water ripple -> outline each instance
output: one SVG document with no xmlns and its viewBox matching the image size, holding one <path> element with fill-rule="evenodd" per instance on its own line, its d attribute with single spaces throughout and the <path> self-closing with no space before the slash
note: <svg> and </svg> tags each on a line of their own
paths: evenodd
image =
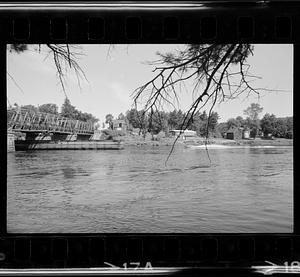
<svg viewBox="0 0 300 277">
<path fill-rule="evenodd" d="M 210 164 L 206 152 L 180 148 L 175 150 L 166 166 L 165 161 L 170 149 L 164 148 L 130 147 L 121 151 L 52 151 L 18 152 L 8 155 L 7 183 L 8 187 L 8 231 L 14 232 L 165 232 L 292 232 L 293 212 L 293 148 L 288 148 L 250 148 L 210 149 L 209 153 L 211 160 Z"/>
</svg>

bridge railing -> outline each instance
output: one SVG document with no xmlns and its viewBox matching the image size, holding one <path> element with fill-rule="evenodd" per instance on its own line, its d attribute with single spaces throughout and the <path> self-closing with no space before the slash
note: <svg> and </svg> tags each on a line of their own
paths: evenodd
<svg viewBox="0 0 300 277">
<path fill-rule="evenodd" d="M 16 109 L 11 109 L 7 110 L 7 127 L 17 131 L 39 131 L 41 132 L 45 131 L 54 132 L 59 132 L 73 134 L 73 133 L 80 134 L 94 134 L 94 125 L 90 122 L 85 122 L 68 118 L 62 117 L 59 115 L 40 112 L 37 112 L 30 110 L 18 108 Z"/>
</svg>

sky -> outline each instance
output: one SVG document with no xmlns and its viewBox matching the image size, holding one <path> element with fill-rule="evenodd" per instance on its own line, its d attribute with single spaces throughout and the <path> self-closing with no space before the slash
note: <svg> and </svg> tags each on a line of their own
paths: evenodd
<svg viewBox="0 0 300 277">
<path fill-rule="evenodd" d="M 104 123 L 106 115 L 110 113 L 117 117 L 120 113 L 124 113 L 131 108 L 133 103 L 132 94 L 134 90 L 154 77 L 153 66 L 146 62 L 158 60 L 157 52 L 170 52 L 176 49 L 183 49 L 185 45 L 167 45 L 157 44 L 139 45 L 80 45 L 74 50 L 80 54 L 78 62 L 85 73 L 87 80 L 81 79 L 79 87 L 75 74 L 71 71 L 67 74 L 66 87 L 66 93 L 72 104 L 81 111 L 91 113 Z M 260 93 L 260 97 L 254 94 L 247 97 L 241 96 L 237 99 L 217 104 L 214 109 L 220 116 L 219 122 L 223 122 L 230 118 L 244 116 L 243 111 L 252 103 L 259 103 L 264 109 L 261 116 L 267 113 L 274 114 L 278 117 L 293 116 L 293 45 L 283 44 L 256 44 L 254 48 L 254 55 L 249 57 L 247 62 L 251 67 L 249 72 L 261 78 L 250 84 L 254 87 L 269 89 Z M 41 52 L 37 51 L 38 47 L 30 44 L 29 50 L 19 54 L 7 52 L 7 98 L 10 104 L 26 105 L 31 104 L 36 106 L 48 103 L 56 103 L 60 108 L 65 99 L 65 95 L 59 82 L 52 56 L 47 54 L 47 47 L 42 45 Z M 192 96 L 191 92 L 193 87 L 191 82 L 186 82 L 185 89 L 179 90 L 180 105 L 176 108 L 187 109 L 191 103 Z"/>
</svg>

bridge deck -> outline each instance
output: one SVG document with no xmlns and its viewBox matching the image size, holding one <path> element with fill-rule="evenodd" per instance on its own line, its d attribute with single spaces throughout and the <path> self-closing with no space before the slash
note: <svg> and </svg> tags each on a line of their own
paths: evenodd
<svg viewBox="0 0 300 277">
<path fill-rule="evenodd" d="M 7 126 L 9 130 L 27 133 L 40 133 L 44 132 L 66 134 L 71 134 L 90 135 L 94 133 L 94 125 L 90 122 L 85 122 L 77 120 L 66 118 L 56 114 L 51 114 L 47 113 L 37 112 L 25 109 L 11 109 L 7 111 Z"/>
</svg>

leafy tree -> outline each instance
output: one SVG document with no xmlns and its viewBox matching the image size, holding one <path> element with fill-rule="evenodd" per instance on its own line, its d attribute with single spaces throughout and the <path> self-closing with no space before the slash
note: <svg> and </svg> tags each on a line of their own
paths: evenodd
<svg viewBox="0 0 300 277">
<path fill-rule="evenodd" d="M 293 120 L 291 117 L 288 117 L 284 118 L 277 118 L 275 125 L 275 132 L 274 136 L 276 137 L 285 138 L 293 138 Z"/>
<path fill-rule="evenodd" d="M 266 113 L 262 119 L 261 119 L 260 123 L 261 129 L 264 135 L 267 136 L 269 134 L 275 135 L 276 133 L 276 120 L 277 120 L 275 115 L 273 114 L 270 115 L 268 112 L 267 115 Z"/>
<path fill-rule="evenodd" d="M 217 112 L 212 112 L 208 119 L 207 118 L 208 122 L 208 132 L 211 133 L 215 133 L 217 125 L 218 125 L 218 122 L 219 116 Z"/>
<path fill-rule="evenodd" d="M 170 131 L 168 129 L 168 114 L 162 111 L 155 111 L 151 114 L 150 114 L 148 118 L 149 118 L 148 127 L 151 133 L 153 134 L 157 134 L 162 131 L 166 132 Z"/>
<path fill-rule="evenodd" d="M 238 123 L 239 127 L 245 127 L 246 124 L 244 123 L 246 123 L 244 119 L 242 118 L 244 117 L 238 116 L 237 115 L 236 120 Z"/>
<path fill-rule="evenodd" d="M 38 112 L 38 108 L 36 106 L 29 104 L 27 105 L 22 105 L 21 108 L 24 109 L 34 112 Z"/>
<path fill-rule="evenodd" d="M 118 116 L 118 120 L 125 120 L 125 115 L 122 113 L 121 112 Z"/>
<path fill-rule="evenodd" d="M 227 123 L 227 126 L 228 130 L 232 128 L 236 128 L 241 127 L 240 121 L 238 121 L 238 120 L 234 118 L 229 118 L 231 119 L 228 119 L 226 123 Z"/>
<path fill-rule="evenodd" d="M 203 113 L 197 112 L 194 117 L 191 124 L 191 129 L 197 132 L 197 134 L 201 136 L 205 136 L 206 134 L 206 127 L 207 115 L 205 111 Z"/>
<path fill-rule="evenodd" d="M 220 123 L 217 125 L 216 129 L 219 134 L 217 135 L 222 135 L 230 129 L 233 128 L 233 129 L 238 128 L 242 128 L 246 127 L 247 123 L 246 124 L 247 120 L 245 120 L 240 116 L 235 117 L 237 118 L 229 118 L 226 122 Z"/>
<path fill-rule="evenodd" d="M 239 116 L 235 118 L 229 118 L 226 123 L 227 128 L 226 132 L 227 131 L 230 129 L 241 128 L 245 127 L 247 120 L 245 120 L 240 116 Z M 225 128 L 225 125 L 222 127 Z"/>
<path fill-rule="evenodd" d="M 250 137 L 255 138 L 256 138 L 257 135 L 260 128 L 259 114 L 263 111 L 263 107 L 259 106 L 261 105 L 257 103 L 251 103 L 251 104 L 245 111 L 244 109 L 244 114 L 248 116 L 246 119 L 246 125 L 250 130 Z"/>
<path fill-rule="evenodd" d="M 206 125 L 204 121 L 206 118 L 207 120 L 207 116 L 206 112 L 202 114 L 198 111 L 194 116 L 192 120 L 191 119 L 190 129 L 197 132 L 197 134 L 201 136 L 205 134 L 206 129 Z M 183 127 L 182 129 L 184 129 Z"/>
<path fill-rule="evenodd" d="M 66 117 L 72 119 L 77 119 L 76 116 L 78 113 L 78 112 L 75 107 L 76 106 L 71 105 L 71 103 L 69 99 L 67 98 L 65 98 L 64 102 L 61 108 L 61 112 L 60 115 L 64 117 Z"/>
<path fill-rule="evenodd" d="M 196 116 L 196 122 L 192 123 L 195 124 L 197 124 L 199 126 L 197 132 L 198 134 L 202 136 L 207 137 L 214 134 L 216 131 L 216 127 L 218 123 L 219 116 L 217 112 L 211 112 L 210 116 L 204 111 L 201 115 L 199 112 L 199 116 Z"/>
<path fill-rule="evenodd" d="M 98 119 L 92 115 L 92 114 L 79 111 L 75 106 L 73 106 L 68 98 L 65 98 L 65 100 L 62 106 L 60 115 L 68 118 L 82 121 L 87 122 L 91 122 L 94 124 L 100 120 Z"/>
<path fill-rule="evenodd" d="M 23 109 L 27 110 L 27 111 L 30 115 L 34 115 L 37 111 L 38 113 L 38 108 L 36 106 L 30 104 L 26 105 L 23 105 L 19 107 L 18 105 L 14 107 Z"/>
<path fill-rule="evenodd" d="M 184 119 L 184 115 L 182 111 L 180 110 L 174 110 L 168 114 L 168 125 L 170 129 L 180 129 L 182 128 L 182 124 Z"/>
<path fill-rule="evenodd" d="M 54 114 L 58 114 L 58 106 L 56 104 L 48 103 L 46 104 L 40 105 L 38 108 L 39 111 L 42 112 Z"/>
<path fill-rule="evenodd" d="M 255 139 L 259 131 L 260 127 L 260 121 L 259 119 L 253 120 L 249 118 L 251 117 L 247 117 L 245 121 L 245 126 L 249 128 L 250 132 L 250 137 L 254 138 Z"/>
<path fill-rule="evenodd" d="M 75 119 L 80 120 L 86 122 L 92 122 L 94 124 L 100 120 L 98 119 L 91 114 L 89 113 L 84 112 L 84 113 L 80 111 L 77 111 L 76 114 Z"/>
<path fill-rule="evenodd" d="M 206 111 L 203 111 L 202 115 L 200 112 L 199 115 L 200 120 L 205 121 L 208 119 L 208 115 L 207 115 Z"/>
<path fill-rule="evenodd" d="M 219 137 L 223 137 L 223 134 L 228 131 L 229 128 L 228 127 L 227 122 L 221 122 L 223 123 L 219 123 L 216 128 L 216 132 Z"/>
<path fill-rule="evenodd" d="M 259 118 L 259 114 L 263 111 L 263 108 L 259 106 L 261 105 L 257 103 L 251 103 L 251 104 L 245 111 L 244 109 L 244 114 L 246 115 L 253 121 L 257 120 Z"/>
<path fill-rule="evenodd" d="M 131 126 L 131 127 L 135 128 L 139 128 L 140 126 L 138 116 L 138 111 L 135 109 L 131 109 L 126 112 L 126 118 L 128 122 Z"/>
<path fill-rule="evenodd" d="M 210 116 L 210 118 L 207 114 L 206 111 L 201 112 L 203 113 L 197 112 L 195 115 L 192 121 L 191 125 L 191 129 L 197 132 L 198 135 L 207 137 L 208 136 L 214 134 L 216 131 L 216 125 L 217 127 L 219 117 L 217 113 L 216 112 L 212 112 Z"/>
<path fill-rule="evenodd" d="M 276 121 L 275 126 L 275 135 L 276 137 L 280 137 L 280 138 L 284 137 L 286 132 L 287 132 L 287 129 L 285 123 L 283 119 L 279 119 L 279 117 Z"/>
<path fill-rule="evenodd" d="M 293 138 L 293 117 L 287 117 L 286 120 L 287 129 L 287 133 L 286 133 L 285 137 L 291 139 Z"/>
<path fill-rule="evenodd" d="M 105 123 L 109 124 L 109 128 L 112 129 L 113 129 L 113 120 L 114 118 L 112 114 L 107 114 L 105 118 L 105 120 L 106 118 Z"/>
<path fill-rule="evenodd" d="M 137 109 L 132 109 L 126 112 L 126 118 L 130 126 L 132 126 L 133 128 L 137 128 L 139 129 L 139 133 L 140 135 L 142 131 L 145 134 L 148 127 L 148 116 L 146 112 L 142 110 L 140 111 L 135 110 Z"/>
<path fill-rule="evenodd" d="M 250 131 L 250 137 L 255 139 L 258 133 L 258 128 L 254 127 L 255 128 L 251 128 Z"/>
</svg>

